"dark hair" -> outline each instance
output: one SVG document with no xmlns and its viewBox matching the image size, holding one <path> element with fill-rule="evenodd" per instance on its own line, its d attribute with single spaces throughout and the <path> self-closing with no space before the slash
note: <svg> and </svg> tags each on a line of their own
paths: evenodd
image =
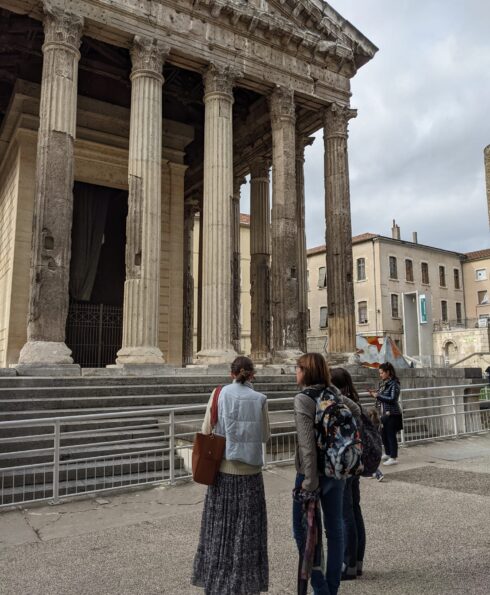
<svg viewBox="0 0 490 595">
<path fill-rule="evenodd" d="M 301 356 L 297 361 L 297 366 L 301 368 L 304 374 L 304 386 L 310 386 L 319 384 L 329 386 L 331 381 L 329 368 L 327 362 L 322 354 L 312 352 L 314 353 L 307 353 Z"/>
<path fill-rule="evenodd" d="M 389 374 L 392 379 L 399 381 L 399 380 L 396 374 L 394 366 L 389 362 L 384 363 L 380 364 L 379 369 L 380 369 Z"/>
<path fill-rule="evenodd" d="M 343 368 L 335 368 L 331 370 L 331 383 L 335 386 L 340 390 L 342 394 L 350 398 L 356 402 L 359 402 L 359 396 L 355 387 L 353 383 L 352 378 L 349 372 Z"/>
<path fill-rule="evenodd" d="M 381 424 L 378 410 L 375 408 L 371 407 L 368 411 L 368 416 L 373 423 L 373 424 L 377 425 Z"/>
<path fill-rule="evenodd" d="M 253 361 L 249 358 L 245 356 L 239 356 L 231 363 L 231 371 L 236 381 L 242 384 L 253 379 L 255 374 L 255 371 Z"/>
</svg>

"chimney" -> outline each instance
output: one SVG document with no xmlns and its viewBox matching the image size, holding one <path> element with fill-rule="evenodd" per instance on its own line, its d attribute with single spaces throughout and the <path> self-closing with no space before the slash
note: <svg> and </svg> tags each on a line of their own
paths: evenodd
<svg viewBox="0 0 490 595">
<path fill-rule="evenodd" d="M 392 238 L 398 240 L 400 240 L 400 227 L 397 225 L 395 220 L 393 218 L 392 234 Z"/>
<path fill-rule="evenodd" d="M 413 232 L 412 236 L 413 240 L 412 238 L 413 243 L 418 243 L 418 236 L 417 232 Z"/>
</svg>

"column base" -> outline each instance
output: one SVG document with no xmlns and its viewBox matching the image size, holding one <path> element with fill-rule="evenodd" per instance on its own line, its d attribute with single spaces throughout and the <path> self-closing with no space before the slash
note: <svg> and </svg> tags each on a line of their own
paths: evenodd
<svg viewBox="0 0 490 595">
<path fill-rule="evenodd" d="M 273 364 L 280 364 L 295 365 L 298 359 L 305 354 L 301 350 L 297 349 L 289 349 L 291 350 L 276 351 L 273 356 Z"/>
<path fill-rule="evenodd" d="M 116 365 L 135 365 L 144 364 L 163 365 L 165 362 L 162 352 L 158 347 L 146 346 L 148 347 L 124 347 L 119 350 L 117 354 Z"/>
<path fill-rule="evenodd" d="M 207 364 L 211 365 L 220 364 L 231 364 L 232 362 L 238 355 L 234 349 L 230 349 L 224 350 L 215 350 L 211 349 L 207 350 L 202 350 L 197 353 L 197 364 Z"/>
<path fill-rule="evenodd" d="M 270 353 L 262 352 L 256 352 L 258 353 L 253 353 L 249 355 L 249 356 L 255 364 L 260 365 L 264 365 L 271 364 L 272 362 L 272 357 Z"/>
<path fill-rule="evenodd" d="M 19 365 L 32 365 L 36 366 L 55 365 L 65 365 L 69 364 L 73 365 L 73 360 L 71 356 L 71 351 L 64 342 L 36 341 L 28 341 L 21 350 L 19 358 Z"/>
<path fill-rule="evenodd" d="M 343 352 L 330 352 L 326 354 L 327 363 L 330 367 L 353 366 L 360 366 L 361 364 L 359 356 L 357 353 Z"/>
</svg>

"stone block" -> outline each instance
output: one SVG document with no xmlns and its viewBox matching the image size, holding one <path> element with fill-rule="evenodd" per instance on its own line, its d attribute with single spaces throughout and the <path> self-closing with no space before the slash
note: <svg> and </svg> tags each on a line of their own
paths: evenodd
<svg viewBox="0 0 490 595">
<path fill-rule="evenodd" d="M 15 368 L 11 367 L 12 368 L 0 368 L 0 377 L 13 377 L 17 376 L 17 372 L 16 372 Z"/>
<path fill-rule="evenodd" d="M 81 367 L 77 364 L 53 364 L 49 365 L 37 364 L 16 364 L 15 369 L 18 376 L 49 377 L 77 376 L 81 376 Z"/>
</svg>

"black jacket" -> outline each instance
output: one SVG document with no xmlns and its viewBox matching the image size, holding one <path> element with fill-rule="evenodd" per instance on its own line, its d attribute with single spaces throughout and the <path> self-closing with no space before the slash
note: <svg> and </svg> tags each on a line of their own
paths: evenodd
<svg viewBox="0 0 490 595">
<path fill-rule="evenodd" d="M 383 415 L 387 414 L 394 415 L 401 415 L 401 410 L 398 402 L 400 393 L 400 382 L 396 379 L 391 378 L 388 380 L 380 383 L 377 393 L 377 400 L 381 405 L 381 411 Z"/>
</svg>

